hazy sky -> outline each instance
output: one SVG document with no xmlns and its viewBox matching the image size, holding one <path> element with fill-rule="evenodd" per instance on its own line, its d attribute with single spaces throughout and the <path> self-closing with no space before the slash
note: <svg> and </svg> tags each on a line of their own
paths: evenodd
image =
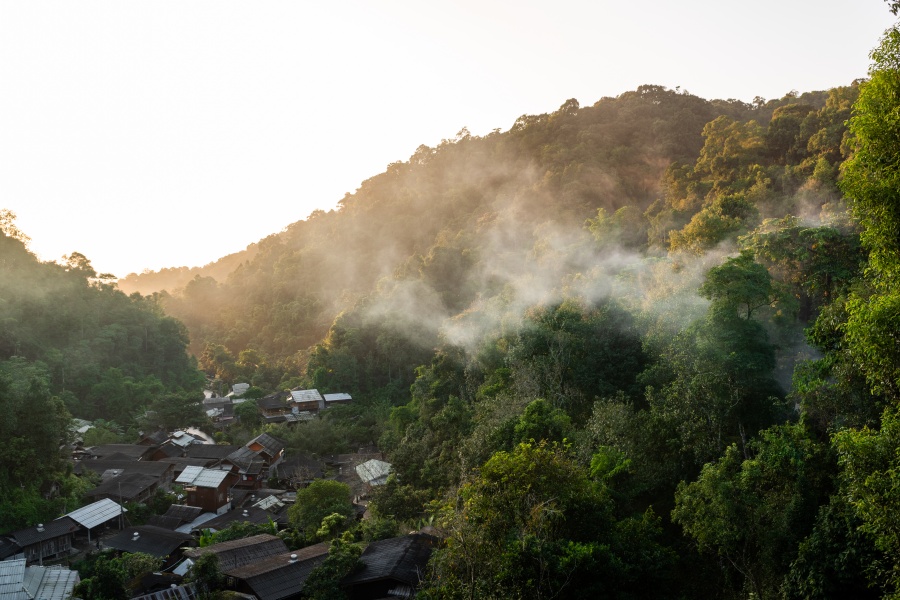
<svg viewBox="0 0 900 600">
<path fill-rule="evenodd" d="M 867 74 L 868 54 L 894 19 L 882 0 L 731 0 L 459 1 L 454 2 L 351 0 L 341 2 L 194 0 L 178 2 L 0 0 L 0 206 L 18 213 L 18 227 L 32 238 L 32 250 L 47 261 L 78 250 L 100 270 L 121 276 L 148 268 L 201 265 L 247 246 L 320 208 L 327 210 L 390 162 L 407 159 L 420 144 L 434 145 L 467 126 L 474 135 L 508 129 L 519 115 L 551 112 L 572 96 L 587 105 L 647 83 L 681 88 L 706 98 L 777 98 L 791 90 L 808 91 L 843 85 Z"/>
</svg>

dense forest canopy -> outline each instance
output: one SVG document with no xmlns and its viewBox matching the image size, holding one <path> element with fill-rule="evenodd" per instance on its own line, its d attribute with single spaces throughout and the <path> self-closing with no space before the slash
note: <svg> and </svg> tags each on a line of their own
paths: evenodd
<svg viewBox="0 0 900 600">
<path fill-rule="evenodd" d="M 419 591 L 427 598 L 688 598 L 898 598 L 900 542 L 897 499 L 900 373 L 898 286 L 900 33 L 891 29 L 874 52 L 870 78 L 832 89 L 749 103 L 705 99 L 650 84 L 584 108 L 572 99 L 550 114 L 521 116 L 509 130 L 474 137 L 466 130 L 371 177 L 333 211 L 319 212 L 212 266 L 129 276 L 115 285 L 75 252 L 60 264 L 38 262 L 8 211 L 1 214 L 0 387 L 8 439 L 24 449 L 24 431 L 44 444 L 1 457 L 0 484 L 12 521 L 30 521 L 56 508 L 42 486 L 56 480 L 73 499 L 77 488 L 55 448 L 71 415 L 115 420 L 121 427 L 186 425 L 199 417 L 196 403 L 203 372 L 221 384 L 250 383 L 255 396 L 296 387 L 351 393 L 354 400 L 307 423 L 262 426 L 252 407 L 218 439 L 242 442 L 263 429 L 286 440 L 289 451 L 325 454 L 376 444 L 393 466 L 392 475 L 370 500 L 373 522 L 350 525 L 346 490 L 333 482 L 316 483 L 297 496 L 326 499 L 332 515 L 298 503 L 287 538 L 296 546 L 331 539 L 355 561 L 352 537 L 371 539 L 373 529 L 434 527 L 444 538 Z M 47 465 L 45 479 L 22 485 L 38 463 Z M 38 421 L 24 407 L 37 405 L 49 417 Z"/>
</svg>

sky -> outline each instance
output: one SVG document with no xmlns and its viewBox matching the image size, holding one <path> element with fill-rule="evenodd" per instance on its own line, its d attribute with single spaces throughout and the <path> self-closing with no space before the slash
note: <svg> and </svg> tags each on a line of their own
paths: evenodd
<svg viewBox="0 0 900 600">
<path fill-rule="evenodd" d="M 189 2 L 0 0 L 0 207 L 17 213 L 17 227 L 31 238 L 30 249 L 43 260 L 56 260 L 75 251 L 86 255 L 97 271 L 118 275 L 177 266 L 199 266 L 240 250 L 319 209 L 328 210 L 392 162 L 407 160 L 421 143 L 432 147 L 466 127 L 475 136 L 509 128 L 520 115 L 552 112 L 570 97 L 585 105 L 649 84 L 678 88 L 705 98 L 779 98 L 788 92 L 829 89 L 866 76 L 870 51 L 895 19 L 881 0 L 643 0 L 531 0 L 428 2 L 417 0 L 345 0 L 341 2 L 194 0 Z"/>
</svg>

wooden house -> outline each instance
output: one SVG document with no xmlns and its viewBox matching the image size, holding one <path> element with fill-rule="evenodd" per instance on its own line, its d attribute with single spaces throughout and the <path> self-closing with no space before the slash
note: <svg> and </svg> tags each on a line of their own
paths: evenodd
<svg viewBox="0 0 900 600">
<path fill-rule="evenodd" d="M 183 485 L 187 498 L 186 505 L 199 507 L 208 512 L 217 512 L 228 503 L 228 496 L 229 482 L 234 480 L 234 476 L 228 471 L 192 466 L 187 466 L 175 482 Z"/>
<path fill-rule="evenodd" d="M 69 517 L 64 516 L 53 521 L 13 532 L 9 536 L 20 548 L 29 564 L 42 564 L 46 560 L 51 560 L 67 555 L 72 548 L 75 533 L 79 530 L 79 525 Z"/>
</svg>

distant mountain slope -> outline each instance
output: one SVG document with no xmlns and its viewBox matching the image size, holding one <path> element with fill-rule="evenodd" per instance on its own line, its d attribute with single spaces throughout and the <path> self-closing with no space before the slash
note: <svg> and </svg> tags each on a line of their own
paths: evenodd
<svg viewBox="0 0 900 600">
<path fill-rule="evenodd" d="M 492 270 L 522 270 L 525 258 L 563 240 L 569 232 L 583 232 L 585 220 L 597 216 L 599 210 L 635 221 L 637 232 L 623 242 L 633 251 L 647 247 L 649 226 L 642 214 L 666 195 L 665 175 L 671 164 L 693 164 L 704 146 L 703 128 L 718 117 L 767 124 L 778 107 L 800 103 L 816 111 L 825 105 L 827 92 L 815 92 L 752 105 L 737 101 L 711 101 L 649 84 L 586 108 L 569 99 L 555 113 L 521 116 L 508 131 L 477 137 L 465 131 L 433 148 L 422 146 L 406 161 L 393 163 L 343 199 L 336 211 L 319 211 L 248 248 L 197 270 L 182 268 L 130 276 L 119 283 L 122 290 L 147 292 L 165 289 L 164 307 L 190 328 L 192 350 L 199 356 L 208 342 L 222 344 L 234 354 L 251 347 L 276 361 L 292 357 L 321 340 L 337 314 L 378 291 L 381 281 L 410 281 L 408 301 L 445 317 L 464 310 L 474 299 L 494 295 L 502 279 L 491 274 Z M 683 217 L 670 219 L 670 228 L 682 225 Z"/>
</svg>

